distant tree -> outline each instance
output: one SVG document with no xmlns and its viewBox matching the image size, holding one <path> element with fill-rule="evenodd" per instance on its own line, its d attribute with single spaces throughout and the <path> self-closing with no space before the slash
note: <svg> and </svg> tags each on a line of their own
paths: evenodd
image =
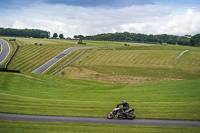
<svg viewBox="0 0 200 133">
<path fill-rule="evenodd" d="M 56 34 L 55 32 L 53 35 L 53 38 L 57 38 L 58 36 L 57 32 Z"/>
<path fill-rule="evenodd" d="M 190 41 L 190 45 L 193 46 L 200 46 L 200 33 L 198 34 L 197 34 L 191 37 Z"/>
<path fill-rule="evenodd" d="M 167 44 L 175 44 L 173 40 L 171 39 L 167 41 Z"/>
<path fill-rule="evenodd" d="M 74 35 L 74 38 L 77 39 L 79 37 L 76 35 Z"/>
<path fill-rule="evenodd" d="M 40 33 L 40 38 L 47 38 L 47 34 L 45 33 Z"/>
<path fill-rule="evenodd" d="M 83 35 L 78 35 L 77 37 L 82 40 L 85 38 Z"/>
<path fill-rule="evenodd" d="M 50 32 L 37 29 L 21 29 L 5 28 L 0 28 L 0 35 L 10 36 L 14 36 L 29 37 L 40 38 L 44 38 L 44 36 L 48 38 L 49 38 L 50 34 Z M 47 35 L 44 35 L 45 34 Z"/>
<path fill-rule="evenodd" d="M 188 45 L 189 47 L 190 43 L 189 41 L 185 41 L 185 43 L 184 41 L 182 45 Z"/>
<path fill-rule="evenodd" d="M 59 37 L 60 39 L 64 39 L 64 35 L 62 34 L 60 34 Z"/>
<path fill-rule="evenodd" d="M 182 45 L 185 43 L 182 41 L 178 41 L 177 44 Z"/>
<path fill-rule="evenodd" d="M 193 37 L 190 35 L 185 35 L 185 37 L 189 38 Z"/>
<path fill-rule="evenodd" d="M 50 36 L 50 32 L 46 32 L 47 36 L 48 39 Z"/>
</svg>

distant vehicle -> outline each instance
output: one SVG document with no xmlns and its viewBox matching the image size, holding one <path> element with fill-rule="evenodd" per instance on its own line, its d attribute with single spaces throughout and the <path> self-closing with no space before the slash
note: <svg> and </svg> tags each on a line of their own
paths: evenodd
<svg viewBox="0 0 200 133">
<path fill-rule="evenodd" d="M 123 112 L 122 114 L 121 108 L 117 107 L 115 108 L 114 108 L 112 112 L 111 112 L 107 115 L 107 119 L 113 119 L 115 116 L 116 115 L 118 119 L 126 119 L 133 120 L 136 116 L 135 112 L 134 114 L 134 109 L 131 108 L 125 111 L 125 115 Z"/>
<path fill-rule="evenodd" d="M 131 46 L 128 44 L 124 44 L 124 46 Z"/>
<path fill-rule="evenodd" d="M 9 39 L 9 41 L 16 41 L 16 39 Z"/>
</svg>

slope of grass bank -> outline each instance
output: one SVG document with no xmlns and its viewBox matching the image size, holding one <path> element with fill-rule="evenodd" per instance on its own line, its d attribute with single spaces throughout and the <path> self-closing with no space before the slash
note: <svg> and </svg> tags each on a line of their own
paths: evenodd
<svg viewBox="0 0 200 133">
<path fill-rule="evenodd" d="M 156 126 L 140 126 L 124 125 L 120 125 L 92 124 L 71 123 L 59 123 L 53 122 L 49 123 L 45 122 L 34 122 L 14 121 L 4 121 L 0 120 L 0 131 L 4 133 L 11 133 L 9 132 L 16 133 L 46 133 L 53 132 L 57 133 L 74 132 L 83 132 L 87 133 L 91 132 L 93 133 L 100 132 L 109 133 L 113 132 L 118 133 L 124 132 L 123 133 L 129 132 L 146 133 L 153 133 L 151 132 L 158 133 L 163 133 L 161 132 L 168 133 L 197 133 L 199 132 L 199 128 L 189 127 L 176 127 Z"/>
<path fill-rule="evenodd" d="M 22 72 L 31 72 L 42 65 L 43 64 L 49 60 L 54 57 L 59 53 L 63 51 L 66 48 L 57 48 L 46 46 L 38 47 L 40 46 L 21 46 L 10 64 L 8 68 L 10 69 L 19 70 Z"/>
<path fill-rule="evenodd" d="M 55 63 L 57 64 L 53 66 L 44 73 L 45 74 L 51 75 L 53 72 L 59 69 L 73 60 L 81 55 L 85 52 L 85 49 L 79 49 L 81 50 L 77 50 L 71 53 L 67 56 L 65 57 L 57 63 Z"/>
<path fill-rule="evenodd" d="M 162 119 L 200 120 L 200 96 L 199 83 L 200 71 L 199 56 L 199 49 L 175 46 L 170 47 L 160 46 L 146 46 L 126 47 L 110 50 L 91 50 L 86 54 L 67 68 L 57 74 L 62 77 L 35 74 L 30 74 L 30 72 L 66 48 L 80 45 L 75 45 L 73 41 L 53 39 L 37 39 L 17 38 L 17 43 L 21 46 L 13 60 L 9 66 L 9 69 L 17 69 L 22 71 L 22 74 L 0 73 L 0 112 L 9 113 L 47 115 L 72 116 L 97 117 L 105 117 L 107 113 L 111 111 L 116 105 L 125 99 L 129 102 L 132 107 L 136 109 L 137 118 Z M 129 78 L 128 76 L 145 78 L 147 82 L 152 81 L 165 81 L 163 82 L 156 82 L 130 85 L 124 84 L 120 84 L 98 83 L 96 79 L 92 81 L 74 80 L 66 78 L 74 67 L 84 71 L 78 71 L 77 78 L 82 74 L 87 74 L 83 79 L 88 80 L 88 77 L 94 72 L 94 76 L 103 78 L 107 80 L 102 73 L 106 76 L 124 76 L 123 79 Z M 87 41 L 88 45 L 92 46 L 99 45 L 122 45 L 121 43 L 109 42 L 93 42 Z M 173 62 L 181 52 L 187 49 L 189 50 L 177 62 Z M 81 52 L 76 50 L 76 53 L 72 53 L 70 58 L 65 58 L 67 62 Z M 33 42 L 43 43 L 43 46 L 35 46 Z M 174 78 L 175 81 L 161 80 L 166 78 Z M 55 67 L 46 73 L 48 74 L 59 67 Z M 65 64 L 65 60 L 61 60 L 60 65 Z M 188 79 L 186 80 L 176 80 L 178 79 Z M 71 74 L 74 74 L 72 70 Z"/>
<path fill-rule="evenodd" d="M 135 46 L 133 47 L 124 47 L 118 48 L 114 50 L 104 50 L 90 51 L 81 58 L 71 65 L 69 66 L 72 68 L 67 68 L 57 74 L 63 77 L 72 77 L 74 73 L 69 73 L 74 70 L 72 69 L 76 69 L 81 72 L 82 68 L 83 69 L 88 72 L 93 70 L 93 74 L 88 74 L 88 77 L 84 77 L 84 79 L 90 79 L 89 77 L 94 76 L 94 72 L 98 74 L 118 75 L 124 75 L 136 77 L 142 77 L 163 78 L 186 79 L 200 79 L 200 58 L 198 58 L 200 55 L 200 49 L 198 48 L 187 47 L 179 46 Z M 184 50 L 189 50 L 178 59 L 177 58 Z M 76 79 L 80 76 L 76 75 Z"/>
<path fill-rule="evenodd" d="M 70 47 L 75 47 L 82 46 L 80 47 L 89 46 L 118 46 L 122 45 L 122 43 L 112 42 L 89 41 L 86 41 L 87 45 L 75 44 L 78 40 L 71 40 L 55 39 L 51 39 L 31 38 L 16 38 L 17 41 L 15 42 L 9 42 L 8 39 L 9 41 L 10 37 L 3 37 L 1 38 L 5 40 L 8 41 L 10 45 L 13 46 L 13 50 L 17 45 L 17 43 L 20 47 L 18 51 L 12 61 L 9 65 L 8 68 L 10 69 L 19 70 L 22 72 L 32 72 L 32 71 L 40 66 L 64 50 Z M 52 71 L 48 73 L 55 71 L 55 69 L 51 69 Z M 37 43 L 38 45 L 36 46 L 33 44 Z M 39 44 L 42 44 L 42 46 L 39 46 Z M 61 61 L 60 64 L 62 64 Z M 69 60 L 65 61 L 66 62 Z M 56 68 L 58 67 L 53 67 Z"/>
<path fill-rule="evenodd" d="M 28 75 L 4 73 L 0 73 L 0 112 L 5 113 L 30 114 L 41 115 L 75 116 L 82 117 L 106 117 L 107 113 L 111 111 L 118 103 L 125 99 L 130 103 L 130 106 L 136 110 L 137 118 L 162 119 L 194 120 L 200 120 L 200 96 L 199 84 L 200 80 L 187 80 L 164 82 L 149 83 L 132 85 L 107 84 L 88 81 L 65 79 L 52 76 L 34 74 Z"/>
</svg>

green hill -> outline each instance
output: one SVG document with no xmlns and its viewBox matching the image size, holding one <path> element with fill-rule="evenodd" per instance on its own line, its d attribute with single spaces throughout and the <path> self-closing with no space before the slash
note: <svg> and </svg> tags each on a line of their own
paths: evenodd
<svg viewBox="0 0 200 133">
<path fill-rule="evenodd" d="M 114 107 L 124 99 L 128 101 L 131 107 L 135 109 L 138 118 L 161 119 L 197 120 L 200 120 L 200 101 L 199 94 L 200 96 L 199 84 L 200 80 L 184 80 L 161 82 L 138 84 L 133 85 L 111 84 L 100 83 L 88 81 L 67 79 L 68 78 L 61 78 L 54 76 L 35 74 L 23 75 L 25 74 L 0 73 L 0 112 L 3 113 L 31 114 L 40 115 L 53 115 L 64 116 L 99 117 L 105 118 L 106 114 L 111 111 Z"/>
<path fill-rule="evenodd" d="M 44 74 L 35 74 L 29 73 L 33 70 L 56 55 L 61 51 L 69 47 L 76 46 L 84 46 L 82 45 L 76 45 L 74 40 L 44 39 L 17 38 L 17 43 L 20 47 L 16 55 L 9 65 L 9 69 L 16 69 L 21 71 L 21 74 L 7 73 L 0 73 L 0 113 L 7 113 L 28 114 L 43 115 L 73 116 L 92 117 L 105 117 L 107 113 L 111 111 L 116 105 L 125 99 L 131 104 L 129 105 L 136 110 L 137 118 L 160 119 L 195 120 L 200 120 L 200 94 L 199 85 L 200 73 L 199 48 L 176 46 L 143 46 L 139 44 L 132 44 L 128 47 L 121 47 L 113 49 L 106 49 L 90 50 L 76 61 L 53 76 L 48 75 L 65 64 L 70 60 L 80 54 L 83 51 L 76 51 L 64 59 L 46 73 Z M 88 46 L 123 46 L 123 43 L 113 42 L 105 42 L 85 41 Z M 175 59 L 185 50 L 189 50 L 177 60 Z M 42 43 L 44 46 L 35 46 L 34 42 Z"/>
<path fill-rule="evenodd" d="M 198 58 L 200 55 L 200 49 L 198 48 L 187 47 L 179 46 L 133 46 L 131 47 L 124 47 L 115 49 L 101 50 L 90 50 L 90 51 L 68 67 L 56 74 L 62 77 L 66 77 L 80 79 L 85 79 L 103 81 L 123 82 L 124 79 L 128 84 L 129 80 L 137 80 L 138 78 L 145 81 L 165 80 L 186 79 L 200 79 L 200 59 Z M 178 59 L 177 58 L 184 50 L 188 50 Z"/>
<path fill-rule="evenodd" d="M 28 38 L 15 38 L 18 40 L 15 42 L 9 42 L 11 45 L 11 43 L 15 43 L 15 47 L 17 45 L 21 46 L 20 47 L 18 51 L 12 61 L 8 67 L 10 69 L 19 70 L 22 72 L 31 72 L 35 69 L 43 64 L 67 48 L 72 47 L 82 46 L 84 45 L 76 44 L 74 43 L 78 41 L 76 40 L 72 40 L 52 39 L 48 39 Z M 92 41 L 90 42 L 86 42 L 87 44 L 87 46 L 109 46 L 122 45 L 121 43 L 109 42 L 96 42 Z M 9 39 L 9 37 L 2 38 L 8 41 Z M 33 45 L 37 42 L 38 45 L 37 46 Z M 39 46 L 39 44 L 42 44 L 42 46 Z M 78 54 L 74 55 L 75 56 Z"/>
</svg>

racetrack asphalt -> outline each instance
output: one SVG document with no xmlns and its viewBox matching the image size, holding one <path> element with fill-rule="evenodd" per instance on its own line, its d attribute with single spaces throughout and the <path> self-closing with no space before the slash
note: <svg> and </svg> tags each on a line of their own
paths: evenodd
<svg viewBox="0 0 200 133">
<path fill-rule="evenodd" d="M 86 47 L 71 47 L 63 51 L 53 58 L 45 63 L 45 64 L 42 65 L 38 68 L 31 72 L 34 73 L 38 73 L 42 74 L 55 64 L 63 58 L 68 55 L 72 52 L 79 49 L 93 49 L 98 48 L 96 49 L 109 48 L 116 48 L 116 46 L 109 47 L 105 46 L 104 47 L 94 46 L 90 46 Z"/>
<path fill-rule="evenodd" d="M 6 59 L 9 54 L 10 50 L 9 44 L 5 41 L 2 39 L 0 39 L 1 46 L 0 59 L 0 64 Z"/>
<path fill-rule="evenodd" d="M 31 72 L 34 73 L 38 73 L 42 74 L 55 64 L 63 58 L 72 52 L 79 49 L 88 48 L 92 48 L 90 47 L 73 47 L 69 48 L 63 51 L 56 56 L 50 60 L 48 61 L 44 64 L 38 68 Z"/>
<path fill-rule="evenodd" d="M 126 125 L 136 125 L 155 126 L 172 126 L 191 127 L 200 127 L 200 121 L 186 121 L 168 120 L 160 120 L 142 119 L 126 120 L 110 119 L 112 120 L 105 118 L 93 118 L 75 117 L 71 117 L 53 116 L 43 116 L 29 115 L 25 115 L 7 114 L 0 114 L 0 120 L 11 120 L 22 121 L 26 121 L 45 122 L 56 122 L 75 123 L 84 123 L 103 124 L 107 124 Z"/>
</svg>

